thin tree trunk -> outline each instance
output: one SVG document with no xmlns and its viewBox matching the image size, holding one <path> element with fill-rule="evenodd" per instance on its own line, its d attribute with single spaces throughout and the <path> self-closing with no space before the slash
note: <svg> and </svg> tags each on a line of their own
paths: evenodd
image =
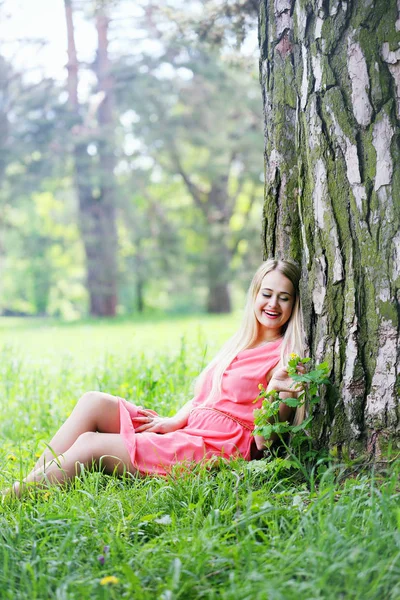
<svg viewBox="0 0 400 600">
<path fill-rule="evenodd" d="M 262 0 L 260 16 L 260 67 L 265 119 L 266 188 L 264 234 L 266 256 L 293 257 L 301 263 L 304 275 L 303 300 L 311 350 L 317 361 L 325 357 L 331 364 L 334 384 L 316 413 L 313 435 L 322 444 L 376 453 L 385 448 L 390 438 L 399 438 L 399 422 L 400 206 L 400 169 L 396 168 L 400 157 L 400 52 L 398 48 L 400 17 L 400 3 L 395 0 L 380 1 Z"/>
<path fill-rule="evenodd" d="M 112 96 L 112 84 L 107 45 L 107 35 L 108 21 L 102 10 L 98 9 L 96 17 L 96 26 L 98 34 L 98 47 L 96 69 L 99 91 L 95 100 L 89 108 L 86 123 L 82 120 L 78 95 L 78 63 L 74 38 L 73 13 L 71 0 L 65 0 L 65 9 L 68 39 L 68 76 L 67 85 L 69 97 L 69 104 L 73 120 L 71 131 L 74 136 L 74 150 L 75 178 L 79 201 L 80 224 L 86 256 L 87 282 L 91 314 L 97 316 L 114 316 L 116 312 L 117 294 L 116 290 L 117 270 L 117 241 L 114 184 L 114 179 Z M 87 147 L 90 141 L 97 145 L 98 163 L 88 155 Z M 94 128 L 93 123 L 97 112 L 98 127 Z"/>
<path fill-rule="evenodd" d="M 231 312 L 230 277 L 230 263 L 232 258 L 231 253 L 227 245 L 227 224 L 223 222 L 217 222 L 209 225 L 208 238 L 208 246 L 205 258 L 206 262 L 208 289 L 207 308 L 207 312 L 217 314 Z"/>
<path fill-rule="evenodd" d="M 178 171 L 181 175 L 189 193 L 192 197 L 195 204 L 202 214 L 206 222 L 207 229 L 206 233 L 207 243 L 207 248 L 204 259 L 206 268 L 208 289 L 207 308 L 207 313 L 231 313 L 230 274 L 230 264 L 234 253 L 229 247 L 229 222 L 232 216 L 234 207 L 234 199 L 229 196 L 228 191 L 229 175 L 221 175 L 215 178 L 208 193 L 201 190 L 193 183 L 185 172 L 176 150 L 174 148 L 174 161 Z"/>
</svg>

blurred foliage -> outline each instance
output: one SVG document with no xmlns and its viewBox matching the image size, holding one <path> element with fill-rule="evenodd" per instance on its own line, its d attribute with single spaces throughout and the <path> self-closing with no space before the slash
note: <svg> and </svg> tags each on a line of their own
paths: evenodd
<svg viewBox="0 0 400 600">
<path fill-rule="evenodd" d="M 115 185 L 117 189 L 119 290 L 119 313 L 154 309 L 187 312 L 203 310 L 210 306 L 210 298 L 225 286 L 227 294 L 242 297 L 252 272 L 262 256 L 259 233 L 262 199 L 263 147 L 261 105 L 254 57 L 248 58 L 224 39 L 217 45 L 206 38 L 189 18 L 184 22 L 185 36 L 181 35 L 183 2 L 167 2 L 160 11 L 147 2 L 137 4 L 134 19 L 128 20 L 139 40 L 136 47 L 131 41 L 132 30 L 124 29 L 122 15 L 128 3 L 114 1 L 110 4 L 113 89 L 117 116 Z M 65 83 L 48 78 L 33 84 L 0 56 L 0 127 L 2 134 L 0 138 L 0 267 L 1 271 L 0 310 L 4 314 L 45 314 L 73 318 L 87 311 L 87 292 L 85 288 L 85 260 L 78 220 L 72 163 L 72 125 L 66 103 Z M 87 96 L 81 107 L 83 121 L 89 125 L 87 140 L 87 159 L 93 163 L 101 140 L 96 139 L 95 105 L 99 98 L 94 84 L 82 93 Z M 235 23 L 235 2 L 218 8 L 218 2 L 205 2 L 204 18 L 215 14 L 214 23 Z M 95 3 L 77 3 L 75 9 L 83 10 L 88 21 L 93 23 Z M 245 22 L 257 27 L 249 4 Z M 89 185 L 95 186 L 102 173 L 94 171 Z M 185 4 L 187 17 L 198 2 Z"/>
</svg>

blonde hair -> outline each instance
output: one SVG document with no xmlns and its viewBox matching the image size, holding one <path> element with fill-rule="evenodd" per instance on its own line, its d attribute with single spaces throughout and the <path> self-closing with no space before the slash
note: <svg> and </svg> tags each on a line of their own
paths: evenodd
<svg viewBox="0 0 400 600">
<path fill-rule="evenodd" d="M 196 396 L 200 391 L 209 371 L 214 370 L 212 377 L 212 386 L 208 399 L 215 399 L 221 390 L 223 374 L 238 353 L 252 346 L 258 340 L 259 326 L 254 309 L 255 300 L 260 290 L 263 279 L 271 271 L 278 271 L 292 282 L 295 294 L 292 312 L 289 320 L 283 328 L 283 338 L 279 366 L 285 366 L 291 353 L 303 356 L 305 349 L 305 340 L 299 289 L 299 285 L 301 274 L 300 267 L 293 260 L 285 260 L 269 259 L 261 264 L 254 275 L 249 288 L 242 322 L 238 330 L 224 345 L 215 357 L 203 371 L 198 378 L 195 387 Z M 296 410 L 293 424 L 299 424 L 303 421 L 305 410 L 303 406 Z"/>
</svg>

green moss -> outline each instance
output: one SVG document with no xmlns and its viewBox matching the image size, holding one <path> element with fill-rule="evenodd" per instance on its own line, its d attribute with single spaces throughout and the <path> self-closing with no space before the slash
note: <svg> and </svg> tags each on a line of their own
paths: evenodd
<svg viewBox="0 0 400 600">
<path fill-rule="evenodd" d="M 341 8 L 335 16 L 328 16 L 324 21 L 322 28 L 321 34 L 324 41 L 323 51 L 326 55 L 330 55 L 336 46 L 338 41 L 341 37 L 346 26 L 347 21 L 346 16 L 344 12 Z"/>
<path fill-rule="evenodd" d="M 363 173 L 363 178 L 364 182 L 370 182 L 372 185 L 375 181 L 376 173 L 376 153 L 375 149 L 373 145 L 373 128 L 371 127 L 367 129 L 359 131 L 360 142 L 360 146 L 362 149 Z"/>
<path fill-rule="evenodd" d="M 328 109 L 332 111 L 342 131 L 349 139 L 352 144 L 356 144 L 354 124 L 355 125 L 353 115 L 346 110 L 346 104 L 340 88 L 335 86 L 327 91 L 324 97 L 322 106 L 324 118 L 329 125 L 333 126 L 333 121 Z"/>
<path fill-rule="evenodd" d="M 329 440 L 330 447 L 343 444 L 345 440 L 347 441 L 353 438 L 353 434 L 351 428 L 346 415 L 344 407 L 342 402 L 338 402 L 335 406 L 335 412 L 334 425 Z"/>
<path fill-rule="evenodd" d="M 343 38 L 339 43 L 334 54 L 331 58 L 330 65 L 332 69 L 342 95 L 342 100 L 348 113 L 347 118 L 355 122 L 352 116 L 352 106 L 351 97 L 352 89 L 347 67 L 348 60 L 347 53 L 347 41 Z"/>
<path fill-rule="evenodd" d="M 387 2 L 377 3 L 373 13 L 370 28 L 375 33 L 379 49 L 385 41 L 389 44 L 390 51 L 395 51 L 398 49 L 400 41 L 400 32 L 396 31 L 395 24 L 398 18 L 397 0 L 388 0 Z"/>
<path fill-rule="evenodd" d="M 336 79 L 333 71 L 330 65 L 329 60 L 327 56 L 323 56 L 322 59 L 322 68 L 323 72 L 322 79 L 322 85 L 326 90 L 326 88 L 334 86 L 336 83 Z"/>
<path fill-rule="evenodd" d="M 260 56 L 260 60 L 265 60 L 268 56 L 268 46 L 267 25 L 266 2 L 261 0 L 260 4 L 259 17 L 259 36 Z"/>
<path fill-rule="evenodd" d="M 396 220 L 397 222 L 393 224 L 396 230 L 400 230 L 400 168 L 394 168 L 393 173 L 392 196 L 395 209 Z M 397 133 L 393 137 L 391 143 L 391 154 L 393 161 L 394 165 L 400 165 L 400 133 L 397 126 L 395 130 Z"/>
<path fill-rule="evenodd" d="M 359 310 L 359 332 L 360 346 L 363 347 L 363 356 L 364 366 L 370 379 L 375 370 L 376 364 L 376 358 L 378 347 L 378 337 L 379 319 L 376 308 L 376 290 L 375 285 L 367 273 L 362 268 L 363 273 L 360 274 L 358 287 L 360 307 Z M 367 263 L 378 273 L 378 267 L 375 262 L 373 253 L 369 253 L 362 247 L 360 247 L 362 263 Z"/>
<path fill-rule="evenodd" d="M 398 321 L 397 308 L 393 303 L 388 301 L 386 302 L 379 300 L 377 304 L 380 316 L 380 317 L 390 321 L 396 326 Z"/>
<path fill-rule="evenodd" d="M 288 56 L 285 61 L 284 70 L 284 99 L 286 104 L 292 108 L 296 110 L 297 102 L 297 97 L 292 62 Z"/>
</svg>

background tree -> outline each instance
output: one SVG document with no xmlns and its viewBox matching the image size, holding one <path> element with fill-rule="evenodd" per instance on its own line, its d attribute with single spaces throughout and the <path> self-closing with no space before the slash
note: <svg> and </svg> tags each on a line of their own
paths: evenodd
<svg viewBox="0 0 400 600">
<path fill-rule="evenodd" d="M 165 46 L 163 55 L 156 58 L 141 56 L 134 67 L 121 60 L 118 67 L 120 78 L 133 77 L 135 86 L 117 86 L 120 108 L 135 110 L 135 118 L 132 123 L 133 138 L 143 140 L 146 151 L 153 160 L 159 171 L 180 179 L 192 204 L 191 210 L 194 216 L 192 228 L 203 238 L 201 260 L 203 264 L 203 276 L 208 287 L 207 312 L 228 312 L 232 309 L 229 285 L 232 278 L 231 264 L 242 238 L 234 228 L 235 218 L 243 230 L 254 203 L 261 195 L 259 158 L 262 146 L 259 128 L 261 117 L 258 99 L 251 81 L 252 75 L 244 61 L 235 65 L 224 62 L 216 51 L 199 44 L 188 45 L 175 42 Z"/>
<path fill-rule="evenodd" d="M 108 48 L 108 27 L 109 19 L 104 2 L 98 2 L 95 11 L 95 23 L 98 41 L 96 59 L 92 67 L 97 79 L 97 85 L 88 105 L 84 107 L 80 105 L 78 95 L 79 67 L 75 43 L 72 0 L 65 0 L 65 9 L 68 37 L 68 90 L 76 184 L 79 201 L 80 224 L 86 254 L 87 286 L 89 294 L 90 314 L 98 316 L 115 316 L 117 301 L 117 233 L 114 170 L 115 164 L 113 130 L 114 123 L 113 106 L 113 83 Z"/>
<path fill-rule="evenodd" d="M 230 37 L 219 47 L 202 38 L 206 27 L 194 21 L 185 25 L 183 39 L 176 22 L 177 12 L 162 15 L 163 23 L 150 20 L 150 3 L 95 2 L 67 1 L 64 14 L 60 3 L 60 20 L 68 16 L 69 38 L 68 80 L 47 78 L 45 64 L 27 67 L 15 56 L 16 75 L 13 71 L 1 110 L 7 109 L 5 133 L 0 142 L 5 171 L 0 190 L 2 205 L 1 241 L 4 250 L 1 265 L 0 309 L 5 313 L 46 314 L 72 317 L 85 312 L 87 303 L 92 313 L 114 312 L 116 295 L 120 314 L 135 310 L 224 311 L 242 300 L 249 273 L 258 262 L 261 249 L 258 229 L 262 198 L 260 175 L 262 168 L 259 89 L 253 66 L 237 49 L 229 46 L 236 36 L 228 32 L 226 16 L 212 18 L 215 27 Z M 98 50 L 93 58 L 78 34 L 83 23 L 98 34 L 91 50 Z M 6 53 L 23 51 L 24 46 L 11 41 Z M 43 48 L 44 41 L 30 38 L 25 42 Z M 108 288 L 105 281 L 110 263 L 113 278 Z M 9 18 L 13 20 L 14 6 L 8 1 Z M 197 3 L 185 3 L 186 12 Z M 106 5 L 110 22 L 103 17 Z"/>
<path fill-rule="evenodd" d="M 314 434 L 323 443 L 377 452 L 397 432 L 399 407 L 400 193 L 399 147 L 400 93 L 400 16 L 397 0 L 366 3 L 361 0 L 340 1 L 304 0 L 262 0 L 260 16 L 261 78 L 265 120 L 266 185 L 264 234 L 265 255 L 291 256 L 301 262 L 304 276 L 305 311 L 312 353 L 318 359 L 326 356 L 331 363 L 337 395 L 333 388 L 318 411 Z"/>
<path fill-rule="evenodd" d="M 46 314 L 51 306 L 57 312 L 57 298 L 63 297 L 62 303 L 68 303 L 69 292 L 75 284 L 66 277 L 65 267 L 70 264 L 72 279 L 79 252 L 76 230 L 73 224 L 75 217 L 73 211 L 65 211 L 61 199 L 65 188 L 61 177 L 65 173 L 61 149 L 65 133 L 61 124 L 65 122 L 63 108 L 59 100 L 60 90 L 52 79 L 44 79 L 34 83 L 25 81 L 20 73 L 14 71 L 3 57 L 1 63 L 2 74 L 1 81 L 2 110 L 0 119 L 2 130 L 0 149 L 1 164 L 0 199 L 0 220 L 2 263 L 1 305 L 5 314 Z M 56 192 L 60 195 L 58 201 L 55 197 Z"/>
</svg>

